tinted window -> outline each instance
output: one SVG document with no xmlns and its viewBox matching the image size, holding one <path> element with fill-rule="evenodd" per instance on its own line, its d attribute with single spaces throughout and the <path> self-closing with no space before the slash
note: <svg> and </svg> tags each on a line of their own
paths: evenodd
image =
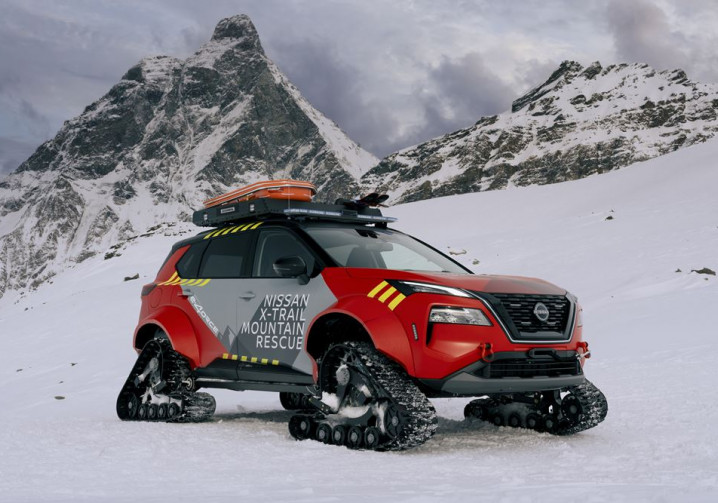
<svg viewBox="0 0 718 503">
<path fill-rule="evenodd" d="M 321 226 L 313 227 L 307 226 L 306 231 L 332 258 L 339 266 L 348 267 L 458 273 L 470 273 L 466 269 L 442 254 L 407 235 L 387 229 L 377 229 Z"/>
<path fill-rule="evenodd" d="M 313 256 L 299 238 L 287 230 L 281 229 L 266 229 L 261 231 L 257 244 L 254 267 L 253 268 L 253 276 L 258 277 L 280 277 L 274 270 L 273 265 L 277 259 L 293 256 L 299 256 L 306 262 L 310 275 L 313 270 L 315 261 Z"/>
<path fill-rule="evenodd" d="M 199 277 L 206 278 L 238 278 L 244 276 L 243 272 L 249 253 L 252 233 L 243 233 L 239 234 L 224 236 L 211 240 L 203 256 L 199 273 Z"/>
<path fill-rule="evenodd" d="M 208 241 L 202 241 L 192 245 L 179 260 L 176 266 L 176 270 L 181 278 L 196 278 L 200 277 L 198 273 L 203 253 L 208 245 Z"/>
</svg>

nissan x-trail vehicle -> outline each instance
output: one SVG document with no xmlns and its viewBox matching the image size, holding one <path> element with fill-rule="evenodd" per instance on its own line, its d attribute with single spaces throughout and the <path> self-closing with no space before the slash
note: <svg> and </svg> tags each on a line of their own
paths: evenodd
<svg viewBox="0 0 718 503">
<path fill-rule="evenodd" d="M 213 396 L 197 390 L 216 388 L 278 392 L 284 408 L 297 411 L 288 422 L 292 437 L 364 449 L 395 450 L 417 446 L 430 439 L 438 425 L 431 397 L 474 397 L 465 407 L 466 418 L 564 435 L 588 429 L 603 421 L 608 409 L 604 395 L 584 377 L 583 364 L 590 354 L 582 336 L 581 308 L 572 294 L 543 280 L 522 277 L 477 275 L 422 241 L 387 226 L 392 220 L 376 208 L 377 196 L 334 204 L 313 203 L 302 190 L 310 185 L 286 180 L 264 184 L 286 192 L 259 192 L 246 189 L 194 213 L 194 223 L 211 228 L 175 244 L 153 282 L 143 287 L 140 317 L 133 339 L 139 356 L 116 402 L 120 419 L 175 422 L 208 420 L 215 411 Z"/>
</svg>

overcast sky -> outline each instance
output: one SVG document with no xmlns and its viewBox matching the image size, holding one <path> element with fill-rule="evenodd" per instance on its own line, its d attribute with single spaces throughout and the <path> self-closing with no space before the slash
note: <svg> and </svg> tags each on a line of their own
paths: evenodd
<svg viewBox="0 0 718 503">
<path fill-rule="evenodd" d="M 266 52 L 312 103 L 365 148 L 381 157 L 402 148 L 474 123 L 479 117 L 505 111 L 516 97 L 545 80 L 562 60 L 571 59 L 587 64 L 599 59 L 601 63 L 646 62 L 658 69 L 683 68 L 693 80 L 718 83 L 718 1 L 714 0 L 387 0 L 383 1 L 361 0 L 0 0 L 0 173 L 13 170 L 41 143 L 55 135 L 63 121 L 78 115 L 89 104 L 107 92 L 132 65 L 145 56 L 159 54 L 186 57 L 208 40 L 218 19 L 245 12 L 254 20 Z"/>
</svg>

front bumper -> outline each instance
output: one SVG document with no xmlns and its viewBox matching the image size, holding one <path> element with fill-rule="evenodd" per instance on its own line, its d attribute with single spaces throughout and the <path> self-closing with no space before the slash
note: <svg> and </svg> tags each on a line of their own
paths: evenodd
<svg viewBox="0 0 718 503">
<path fill-rule="evenodd" d="M 559 351 L 547 350 L 538 354 L 530 352 L 505 352 L 493 354 L 490 361 L 482 361 L 476 362 L 442 379 L 418 379 L 430 396 L 479 396 L 484 394 L 533 392 L 558 389 L 581 384 L 585 380 L 577 353 L 573 351 Z"/>
</svg>

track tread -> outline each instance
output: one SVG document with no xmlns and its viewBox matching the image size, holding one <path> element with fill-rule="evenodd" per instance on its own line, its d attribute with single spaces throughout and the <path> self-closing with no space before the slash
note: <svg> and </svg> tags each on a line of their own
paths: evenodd
<svg viewBox="0 0 718 503">
<path fill-rule="evenodd" d="M 578 399 L 582 409 L 581 416 L 578 422 L 574 425 L 566 427 L 560 427 L 556 432 L 557 435 L 570 435 L 595 427 L 604 420 L 608 412 L 608 403 L 603 393 L 594 385 L 586 379 L 582 384 L 570 387 L 567 389 Z"/>
<path fill-rule="evenodd" d="M 434 406 L 425 395 L 398 364 L 376 350 L 371 344 L 364 342 L 346 342 L 345 345 L 354 349 L 364 365 L 371 371 L 373 377 L 377 382 L 406 415 L 407 421 L 398 436 L 386 444 L 380 446 L 379 450 L 406 450 L 422 444 L 434 435 L 438 425 L 438 420 Z"/>
<path fill-rule="evenodd" d="M 133 420 L 160 421 L 178 423 L 185 422 L 202 422 L 211 418 L 216 408 L 215 399 L 210 394 L 191 391 L 185 388 L 184 381 L 192 375 L 188 360 L 173 349 L 171 343 L 166 338 L 156 338 L 149 341 L 140 353 L 117 399 L 117 413 L 119 418 L 123 420 Z M 140 415 L 128 408 L 129 396 L 134 395 L 137 399 L 138 410 L 142 403 L 144 394 L 148 387 L 145 382 L 141 382 L 139 378 L 152 358 L 159 358 L 161 377 L 165 382 L 164 387 L 154 395 L 181 402 L 180 413 L 174 417 L 152 418 Z"/>
</svg>

